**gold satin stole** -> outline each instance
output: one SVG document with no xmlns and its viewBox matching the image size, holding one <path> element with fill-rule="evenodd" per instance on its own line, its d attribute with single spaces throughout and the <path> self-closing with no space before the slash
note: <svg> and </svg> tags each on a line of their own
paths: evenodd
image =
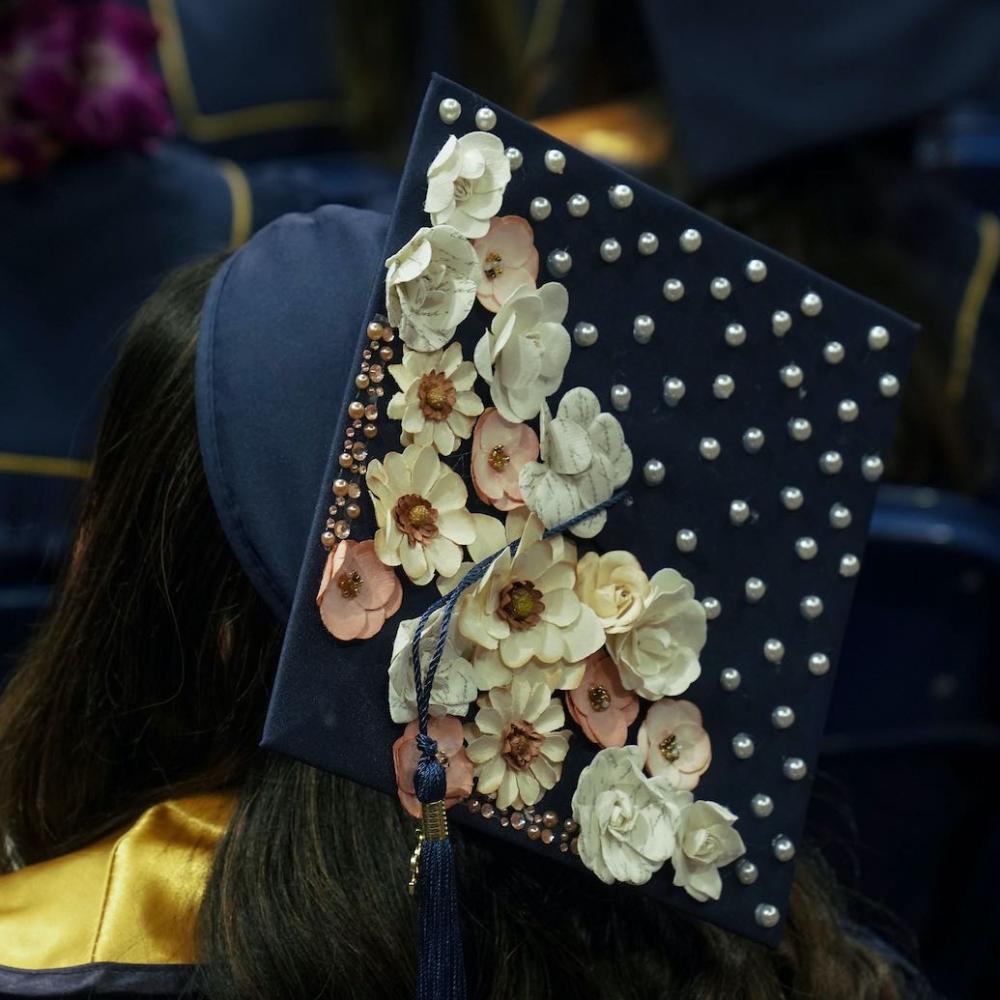
<svg viewBox="0 0 1000 1000">
<path fill-rule="evenodd" d="M 102 962 L 137 964 L 194 964 L 197 917 L 216 848 L 234 809 L 234 798 L 227 794 L 205 794 L 161 803 L 145 811 L 132 826 L 80 850 L 0 876 L 0 965 L 23 969 L 50 969 Z"/>
</svg>

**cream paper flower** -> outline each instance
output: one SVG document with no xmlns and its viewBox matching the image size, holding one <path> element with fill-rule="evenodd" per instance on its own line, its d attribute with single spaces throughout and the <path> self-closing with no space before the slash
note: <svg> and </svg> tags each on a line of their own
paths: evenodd
<svg viewBox="0 0 1000 1000">
<path fill-rule="evenodd" d="M 676 846 L 675 827 L 680 811 L 676 792 L 661 778 L 647 778 L 642 769 L 642 753 L 635 745 L 602 749 L 581 773 L 572 801 L 573 818 L 579 825 L 578 845 L 581 862 L 605 883 L 623 882 L 634 885 L 644 885 L 673 854 Z"/>
<path fill-rule="evenodd" d="M 645 601 L 641 612 L 629 631 L 607 635 L 607 649 L 619 670 L 623 685 L 649 701 L 682 694 L 700 674 L 701 668 L 698 657 L 705 644 L 707 628 L 704 607 L 694 597 L 694 586 L 673 569 L 661 569 L 650 579 L 651 590 Z"/>
<path fill-rule="evenodd" d="M 473 389 L 477 373 L 471 361 L 463 361 L 460 343 L 452 343 L 443 351 L 427 353 L 404 349 L 402 363 L 388 366 L 389 372 L 401 390 L 390 399 L 386 412 L 389 418 L 402 421 L 402 443 L 433 446 L 440 455 L 449 455 L 457 449 L 461 440 L 468 438 L 472 433 L 476 417 L 484 411 L 483 403 Z"/>
<path fill-rule="evenodd" d="M 744 854 L 746 849 L 740 834 L 732 827 L 737 817 L 722 805 L 706 800 L 691 800 L 690 792 L 678 792 L 676 796 L 688 799 L 675 823 L 675 844 L 672 856 L 674 872 L 673 884 L 684 889 L 694 899 L 701 902 L 720 897 L 722 885 L 718 869 L 733 862 Z"/>
<path fill-rule="evenodd" d="M 544 793 L 558 782 L 568 749 L 568 732 L 560 729 L 565 720 L 563 707 L 546 686 L 516 676 L 509 689 L 494 689 L 480 699 L 480 707 L 473 724 L 467 731 L 469 759 L 473 762 L 478 792 L 484 795 L 496 793 L 497 807 L 519 809 L 536 804 Z"/>
<path fill-rule="evenodd" d="M 489 567 L 481 580 L 469 587 L 459 599 L 456 610 L 457 626 L 464 637 L 480 647 L 476 654 L 477 672 L 488 661 L 495 668 L 518 670 L 533 660 L 546 664 L 566 663 L 577 664 L 601 646 L 604 640 L 604 633 L 594 612 L 580 602 L 574 591 L 577 558 L 575 546 L 560 535 L 544 538 L 544 528 L 536 517 L 528 517 L 515 555 L 506 547 Z"/>
<path fill-rule="evenodd" d="M 398 251 L 386 260 L 386 306 L 390 324 L 398 330 L 401 340 L 416 351 L 434 351 L 443 348 L 452 338 L 457 327 L 469 314 L 476 297 L 480 266 L 475 250 L 459 231 L 452 226 L 423 227 Z"/>
<path fill-rule="evenodd" d="M 626 444 L 620 423 L 610 414 L 601 412 L 599 401 L 593 392 L 583 387 L 575 387 L 564 394 L 554 419 L 547 404 L 543 404 L 540 416 L 540 462 L 529 463 L 522 468 L 519 481 L 526 505 L 538 515 L 547 528 L 552 528 L 610 498 L 616 489 L 626 482 L 632 470 L 632 454 Z M 606 524 L 607 512 L 602 510 L 569 530 L 574 534 L 586 538 L 594 537 Z"/>
<path fill-rule="evenodd" d="M 559 388 L 570 353 L 570 337 L 563 324 L 568 308 L 568 294 L 564 286 L 550 281 L 537 290 L 524 284 L 510 295 L 492 321 L 490 327 L 476 345 L 474 356 L 476 368 L 490 387 L 492 401 L 503 418 L 516 424 L 537 417 L 546 398 Z"/>
<path fill-rule="evenodd" d="M 436 572 L 448 577 L 458 571 L 462 558 L 462 547 L 475 539 L 474 521 L 466 508 L 467 490 L 462 478 L 442 463 L 433 448 L 414 444 L 406 447 L 403 453 L 394 452 L 387 454 L 384 463 L 374 459 L 369 464 L 365 480 L 372 498 L 378 528 L 374 536 L 375 551 L 381 561 L 388 566 L 400 565 L 413 583 L 422 585 L 430 582 Z"/>
<path fill-rule="evenodd" d="M 490 221 L 500 209 L 504 192 L 512 175 L 503 142 L 495 135 L 478 130 L 458 138 L 450 136 L 429 167 L 427 173 L 428 184 L 424 207 L 435 225 L 448 224 L 468 238 L 482 237 L 488 232 Z"/>
<path fill-rule="evenodd" d="M 434 716 L 452 715 L 459 717 L 466 715 L 470 704 L 477 696 L 478 690 L 474 680 L 472 666 L 461 647 L 461 641 L 452 628 L 447 638 L 442 658 L 435 674 L 430 696 L 430 713 Z M 412 640 L 419 618 L 401 621 L 397 629 L 388 673 L 390 715 L 393 721 L 401 724 L 417 719 L 415 688 L 412 655 Z M 425 675 L 438 637 L 441 615 L 440 610 L 431 616 L 421 637 L 421 665 Z"/>
<path fill-rule="evenodd" d="M 626 551 L 617 550 L 604 553 L 588 552 L 578 562 L 576 591 L 581 600 L 595 611 L 605 631 L 612 634 L 628 631 L 640 615 L 650 590 L 650 582 L 635 556 Z"/>
</svg>

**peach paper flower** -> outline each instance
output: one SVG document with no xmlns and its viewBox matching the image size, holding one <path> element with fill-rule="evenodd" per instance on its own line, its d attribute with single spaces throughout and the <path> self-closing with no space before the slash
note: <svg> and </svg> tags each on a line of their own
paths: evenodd
<svg viewBox="0 0 1000 1000">
<path fill-rule="evenodd" d="M 570 714 L 590 741 L 604 747 L 622 747 L 626 744 L 628 727 L 636 720 L 639 710 L 639 700 L 634 694 L 623 687 L 617 669 L 607 652 L 603 648 L 586 659 L 586 670 L 579 686 L 567 693 L 566 702 Z"/>
<path fill-rule="evenodd" d="M 379 560 L 375 553 L 373 540 L 358 542 L 347 540 L 338 543 L 328 556 L 317 598 L 321 618 L 328 631 L 340 640 L 367 639 L 378 633 L 387 619 L 398 611 L 402 598 L 402 585 L 394 571 Z"/>
<path fill-rule="evenodd" d="M 539 458 L 539 439 L 528 424 L 508 422 L 494 407 L 485 409 L 474 428 L 471 458 L 471 476 L 476 493 L 482 501 L 499 510 L 508 511 L 524 504 L 519 484 L 519 474 L 522 466 Z"/>
<path fill-rule="evenodd" d="M 516 216 L 493 217 L 486 235 L 471 241 L 480 262 L 480 272 L 477 296 L 481 306 L 496 314 L 517 287 L 526 284 L 535 285 L 539 268 L 539 257 L 533 241 L 533 231 L 530 225 L 524 218 Z"/>
<path fill-rule="evenodd" d="M 428 735 L 438 742 L 438 751 L 446 756 L 448 761 L 446 767 L 447 787 L 445 803 L 447 809 L 467 798 L 472 793 L 473 777 L 473 766 L 464 749 L 462 723 L 453 716 L 431 717 L 428 723 Z M 399 800 L 408 814 L 417 819 L 421 817 L 422 807 L 416 795 L 414 784 L 414 778 L 420 755 L 416 741 L 419 730 L 418 721 L 413 721 L 407 725 L 402 735 L 393 745 L 393 756 Z"/>
<path fill-rule="evenodd" d="M 650 707 L 638 733 L 637 743 L 644 756 L 646 769 L 652 777 L 664 776 L 677 790 L 688 791 L 694 789 L 710 764 L 712 756 L 710 738 L 703 727 L 701 712 L 692 702 L 666 698 L 655 703 Z"/>
</svg>

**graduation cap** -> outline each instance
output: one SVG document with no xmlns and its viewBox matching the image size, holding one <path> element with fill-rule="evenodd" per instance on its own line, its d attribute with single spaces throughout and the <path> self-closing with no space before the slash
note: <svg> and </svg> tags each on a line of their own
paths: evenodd
<svg viewBox="0 0 1000 1000">
<path fill-rule="evenodd" d="M 372 248 L 374 221 L 334 210 L 278 222 L 235 256 L 216 281 L 205 308 L 199 360 L 200 429 L 209 478 L 224 525 L 246 569 L 280 612 L 297 570 L 297 584 L 263 745 L 393 795 L 422 823 L 413 874 L 422 909 L 421 997 L 463 995 L 447 825 L 462 825 L 643 893 L 747 937 L 774 945 L 780 937 L 834 670 L 914 327 L 900 317 L 560 142 L 452 82 L 435 77 L 426 95 L 382 253 Z M 327 469 L 306 500 L 297 469 L 315 468 L 320 446 Z"/>
</svg>

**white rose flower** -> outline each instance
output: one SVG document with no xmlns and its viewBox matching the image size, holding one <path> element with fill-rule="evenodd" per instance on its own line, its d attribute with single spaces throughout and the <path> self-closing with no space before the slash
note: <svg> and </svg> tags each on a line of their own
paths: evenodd
<svg viewBox="0 0 1000 1000">
<path fill-rule="evenodd" d="M 583 387 L 575 387 L 565 394 L 553 419 L 547 404 L 543 404 L 540 417 L 540 461 L 526 464 L 520 472 L 519 483 L 526 506 L 537 514 L 547 528 L 552 528 L 610 498 L 616 489 L 626 482 L 632 470 L 632 453 L 625 443 L 621 425 L 611 414 L 601 412 L 599 401 L 593 392 Z M 594 537 L 606 523 L 607 511 L 600 511 L 569 530 L 575 535 L 586 538 Z"/>
<path fill-rule="evenodd" d="M 494 134 L 478 131 L 460 137 L 450 136 L 427 170 L 428 185 L 424 208 L 435 225 L 448 224 L 470 239 L 485 236 L 489 229 L 490 221 L 499 211 L 511 173 L 503 142 Z"/>
<path fill-rule="evenodd" d="M 581 600 L 594 610 L 607 633 L 618 633 L 628 631 L 640 615 L 651 589 L 649 580 L 635 556 L 626 551 L 617 550 L 599 554 L 589 551 L 578 561 L 576 591 Z"/>
<path fill-rule="evenodd" d="M 475 365 L 481 376 L 490 386 L 492 400 L 502 417 L 513 423 L 520 423 L 537 417 L 546 398 L 559 388 L 570 353 L 570 336 L 562 324 L 568 310 L 568 294 L 564 286 L 550 281 L 537 290 L 530 285 L 522 285 L 505 302 L 476 346 L 474 353 Z"/>
<path fill-rule="evenodd" d="M 578 845 L 581 862 L 605 883 L 624 882 L 635 885 L 645 884 L 674 853 L 676 842 L 674 828 L 680 812 L 676 792 L 660 779 L 647 777 L 643 772 L 642 753 L 635 745 L 602 749 L 581 773 L 572 801 L 573 818 L 579 825 Z"/>
<path fill-rule="evenodd" d="M 390 324 L 397 329 L 401 340 L 417 351 L 434 351 L 443 348 L 452 338 L 457 327 L 469 314 L 476 297 L 480 267 L 475 250 L 460 232 L 451 226 L 423 227 L 395 254 L 386 260 L 386 305 Z"/>
<path fill-rule="evenodd" d="M 745 853 L 746 848 L 739 833 L 731 826 L 738 818 L 723 806 L 707 800 L 697 800 L 688 803 L 681 811 L 675 825 L 676 840 L 672 856 L 675 886 L 683 887 L 690 896 L 701 902 L 718 899 L 721 893 L 721 878 L 718 869 L 734 861 Z M 678 793 L 690 797 L 690 793 Z"/>
<path fill-rule="evenodd" d="M 683 693 L 700 674 L 701 668 L 698 657 L 705 644 L 707 631 L 705 610 L 701 603 L 694 599 L 694 586 L 673 569 L 661 569 L 650 579 L 651 590 L 638 617 L 629 631 L 607 635 L 607 649 L 619 670 L 623 685 L 645 699 L 654 701 L 665 696 L 675 697 Z"/>
<path fill-rule="evenodd" d="M 478 694 L 471 664 L 460 648 L 460 640 L 451 629 L 432 685 L 430 699 L 430 713 L 434 716 L 452 715 L 460 718 L 466 714 L 470 704 Z M 412 652 L 412 640 L 419 618 L 402 621 L 397 628 L 388 674 L 390 716 L 394 722 L 404 724 L 417 718 Z M 438 637 L 441 615 L 440 611 L 431 616 L 421 636 L 421 664 L 424 672 L 429 664 Z"/>
</svg>

